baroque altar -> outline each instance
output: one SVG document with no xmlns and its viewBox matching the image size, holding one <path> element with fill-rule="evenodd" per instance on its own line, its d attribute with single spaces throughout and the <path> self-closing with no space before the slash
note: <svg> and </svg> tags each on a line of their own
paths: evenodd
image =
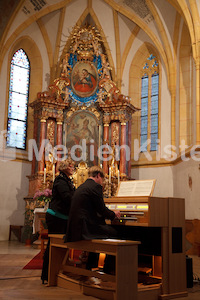
<svg viewBox="0 0 200 300">
<path fill-rule="evenodd" d="M 55 79 L 53 83 L 49 85 L 49 90 L 37 93 L 37 99 L 29 105 L 34 109 L 34 139 L 36 142 L 37 151 L 33 148 L 32 170 L 29 179 L 29 195 L 25 198 L 26 204 L 26 210 L 34 208 L 33 196 L 36 190 L 42 190 L 52 187 L 53 180 L 58 173 L 57 164 L 58 161 L 70 155 L 75 161 L 76 171 L 74 177 L 77 186 L 83 182 L 83 168 L 87 168 L 93 165 L 101 165 L 106 175 L 105 186 L 105 197 L 115 195 L 119 181 L 130 178 L 131 174 L 131 165 L 130 152 L 127 153 L 126 145 L 131 150 L 131 124 L 132 114 L 138 109 L 131 104 L 130 97 L 121 94 L 115 83 L 112 79 L 111 70 L 100 33 L 95 27 L 85 25 L 81 27 L 77 26 L 73 29 L 68 45 L 68 49 L 61 58 L 60 71 L 60 76 Z"/>
</svg>

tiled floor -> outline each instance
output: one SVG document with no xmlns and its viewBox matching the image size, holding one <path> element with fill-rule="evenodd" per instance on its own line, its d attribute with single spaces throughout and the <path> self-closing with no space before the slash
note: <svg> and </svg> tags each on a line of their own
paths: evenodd
<svg viewBox="0 0 200 300">
<path fill-rule="evenodd" d="M 83 300 L 96 299 L 96 298 L 85 296 L 76 292 L 70 291 L 65 289 L 54 287 L 49 288 L 45 287 L 41 284 L 40 276 L 41 270 L 23 270 L 23 266 L 30 261 L 30 259 L 36 255 L 39 251 L 39 250 L 15 241 L 7 242 L 9 241 L 0 241 L 0 258 L 1 256 L 0 267 L 1 270 L 0 275 L 0 299 L 5 300 L 17 299 L 24 300 L 34 299 L 41 300 L 51 299 L 52 300 L 64 299 L 77 300 Z M 200 257 L 194 256 L 189 256 L 192 258 L 193 266 L 193 277 L 195 280 L 192 288 L 188 288 L 188 297 L 178 298 L 180 300 L 200 300 Z"/>
</svg>

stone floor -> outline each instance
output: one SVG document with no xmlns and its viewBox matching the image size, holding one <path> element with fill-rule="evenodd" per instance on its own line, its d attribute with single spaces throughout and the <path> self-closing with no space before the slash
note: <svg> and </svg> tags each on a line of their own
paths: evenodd
<svg viewBox="0 0 200 300">
<path fill-rule="evenodd" d="M 24 300 L 34 299 L 39 300 L 53 300 L 64 299 L 75 300 L 97 299 L 93 297 L 86 296 L 76 292 L 56 287 L 46 287 L 41 284 L 40 275 L 42 270 L 23 270 L 23 266 L 27 264 L 39 251 L 38 249 L 35 249 L 31 246 L 27 246 L 17 241 L 0 241 L 0 299 L 5 300 L 9 300 L 13 299 Z M 200 257 L 196 256 L 189 256 L 192 258 L 193 266 L 193 288 L 188 288 L 188 297 L 178 298 L 180 300 L 200 300 Z"/>
</svg>

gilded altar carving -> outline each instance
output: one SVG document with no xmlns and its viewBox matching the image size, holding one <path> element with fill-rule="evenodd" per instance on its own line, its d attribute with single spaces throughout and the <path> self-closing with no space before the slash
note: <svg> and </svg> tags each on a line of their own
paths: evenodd
<svg viewBox="0 0 200 300">
<path fill-rule="evenodd" d="M 89 168 L 85 162 L 80 162 L 82 163 L 79 163 L 75 170 L 74 174 L 72 176 L 73 183 L 77 189 L 82 183 L 84 183 L 88 177 L 88 172 Z"/>
<path fill-rule="evenodd" d="M 77 146 L 81 145 L 81 141 L 85 138 L 87 153 L 85 162 L 88 168 L 91 164 L 103 164 L 103 159 L 100 160 L 96 154 L 92 162 L 88 162 L 89 151 L 93 146 L 97 154 L 97 148 L 103 144 L 104 139 L 110 140 L 112 146 L 115 144 L 120 144 L 121 138 L 121 134 L 120 125 L 131 121 L 132 115 L 138 109 L 131 103 L 131 99 L 121 93 L 116 84 L 112 79 L 112 71 L 106 55 L 100 33 L 95 27 L 84 25 L 83 27 L 75 26 L 70 35 L 68 43 L 69 47 L 66 46 L 58 64 L 58 68 L 60 68 L 60 74 L 49 86 L 49 91 L 39 92 L 35 101 L 30 104 L 34 111 L 34 116 L 35 120 L 39 119 L 47 121 L 47 127 L 43 126 L 43 133 L 50 142 L 53 149 L 55 141 L 61 142 L 71 150 L 73 141 Z M 39 173 L 42 174 L 42 169 L 45 165 L 47 169 L 47 184 L 51 179 L 48 172 L 52 172 L 52 167 L 55 163 L 54 157 L 49 157 L 40 163 Z M 116 188 L 118 180 L 117 174 L 120 166 L 111 160 L 105 167 L 112 167 L 111 174 L 113 182 L 112 189 L 113 193 Z M 107 187 L 108 179 L 108 169 L 105 168 L 106 176 L 105 182 Z M 84 178 L 85 174 L 82 169 L 80 178 Z M 122 132 L 128 131 L 128 125 Z M 39 132 L 34 132 L 36 137 Z M 34 167 L 38 168 L 36 162 Z M 79 165 L 80 169 L 84 165 Z M 73 180 L 78 180 L 75 176 Z M 72 135 L 71 141 L 70 134 Z"/>
</svg>

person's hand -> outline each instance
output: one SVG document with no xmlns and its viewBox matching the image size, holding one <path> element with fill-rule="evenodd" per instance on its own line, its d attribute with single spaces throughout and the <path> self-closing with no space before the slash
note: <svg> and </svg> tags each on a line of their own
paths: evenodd
<svg viewBox="0 0 200 300">
<path fill-rule="evenodd" d="M 121 215 L 120 211 L 114 211 L 115 213 L 115 217 L 118 219 L 120 219 Z"/>
</svg>

